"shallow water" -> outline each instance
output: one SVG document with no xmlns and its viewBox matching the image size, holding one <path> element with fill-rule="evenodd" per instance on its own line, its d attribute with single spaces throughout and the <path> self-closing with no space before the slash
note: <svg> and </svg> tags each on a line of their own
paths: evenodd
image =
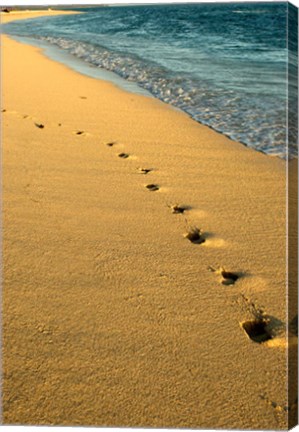
<svg viewBox="0 0 299 432">
<path fill-rule="evenodd" d="M 247 3 L 232 4 L 152 5 L 113 7 L 83 8 L 84 14 L 49 17 L 10 23 L 4 26 L 4 31 L 12 35 L 27 37 L 58 47 L 71 55 L 99 68 L 114 72 L 129 82 L 133 82 L 160 99 L 189 113 L 195 120 L 208 125 L 232 138 L 258 150 L 285 158 L 287 154 L 286 144 L 287 84 L 287 61 L 288 57 L 286 25 L 287 19 L 287 3 Z M 295 71 L 289 84 L 290 94 L 296 90 Z M 290 155 L 296 155 L 296 145 L 290 145 Z M 296 64 L 296 55 L 291 60 Z"/>
</svg>

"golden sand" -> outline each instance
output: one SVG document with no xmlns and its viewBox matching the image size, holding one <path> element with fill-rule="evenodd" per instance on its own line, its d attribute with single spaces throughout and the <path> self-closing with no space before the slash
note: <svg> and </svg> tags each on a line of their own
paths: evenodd
<svg viewBox="0 0 299 432">
<path fill-rule="evenodd" d="M 281 429 L 288 427 L 287 415 L 295 411 L 294 401 L 287 401 L 286 340 L 286 196 L 285 162 L 254 151 L 219 134 L 155 99 L 128 93 L 110 83 L 86 77 L 44 57 L 42 51 L 2 36 L 3 82 L 2 124 L 3 208 L 4 237 L 3 242 L 4 281 L 3 300 L 3 417 L 5 423 L 32 424 Z M 245 332 L 244 323 L 261 321 L 272 341 L 256 342 Z M 194 243 L 185 236 L 197 227 L 200 240 Z M 239 278 L 223 277 L 223 271 L 231 272 Z"/>
</svg>

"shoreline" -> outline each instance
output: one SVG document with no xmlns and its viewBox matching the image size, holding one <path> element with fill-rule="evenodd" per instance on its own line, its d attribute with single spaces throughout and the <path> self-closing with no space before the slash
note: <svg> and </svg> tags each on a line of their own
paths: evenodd
<svg viewBox="0 0 299 432">
<path fill-rule="evenodd" d="M 54 45 L 52 45 L 46 42 L 42 42 L 28 37 L 22 37 L 5 34 L 9 38 L 26 45 L 29 45 L 41 50 L 43 55 L 47 58 L 58 63 L 79 74 L 95 79 L 107 81 L 125 91 L 136 94 L 140 94 L 148 97 L 155 98 L 155 96 L 134 82 L 128 81 L 123 78 L 114 72 L 100 68 L 96 68 L 90 64 L 87 64 L 82 60 L 64 51 L 60 48 Z M 168 105 L 174 109 L 183 112 L 183 111 L 176 107 L 171 105 Z"/>
<path fill-rule="evenodd" d="M 61 48 L 45 42 L 41 45 L 39 41 L 25 37 L 13 36 L 8 34 L 4 34 L 8 37 L 18 42 L 35 47 L 41 50 L 43 55 L 50 60 L 58 62 L 72 71 L 91 78 L 107 81 L 124 91 L 153 98 L 167 105 L 169 109 L 173 109 L 187 115 L 190 119 L 203 126 L 208 128 L 234 142 L 251 149 L 252 150 L 273 158 L 278 158 L 286 161 L 286 159 L 278 154 L 268 153 L 264 150 L 249 146 L 245 141 L 237 141 L 226 133 L 211 126 L 199 120 L 194 119 L 191 114 L 177 106 L 164 102 L 163 100 L 142 87 L 137 83 L 132 81 L 128 81 L 120 75 L 115 72 L 101 68 L 99 70 L 93 71 L 94 68 L 92 64 L 87 64 L 79 58 L 74 57 L 72 65 L 66 61 L 63 60 L 63 57 L 68 57 L 68 53 L 64 52 Z M 59 53 L 58 55 L 50 55 L 46 50 L 53 51 Z M 293 160 L 298 158 L 292 157 Z M 93 74 L 92 72 L 98 72 Z"/>
<path fill-rule="evenodd" d="M 268 429 L 285 429 L 295 406 L 281 391 L 287 383 L 286 354 L 286 238 L 285 162 L 244 146 L 174 110 L 159 100 L 126 92 L 111 83 L 78 74 L 66 66 L 50 60 L 38 49 L 3 36 L 3 187 L 4 231 L 3 350 L 4 354 L 3 417 L 6 424 L 86 425 Z M 245 321 L 255 320 L 260 310 L 269 323 L 270 340 L 261 344 L 250 339 L 242 327 Z M 219 273 L 208 270 L 221 267 L 239 275 L 235 284 L 225 285 Z M 192 227 L 202 228 L 204 243 L 196 245 L 184 237 Z M 184 214 L 173 214 L 172 205 L 182 205 Z M 289 338 L 289 350 L 296 349 L 297 339 Z"/>
<path fill-rule="evenodd" d="M 235 142 L 237 142 L 249 148 L 262 153 L 268 156 L 275 157 L 286 160 L 282 151 L 277 148 L 274 152 L 270 148 L 265 149 L 257 147 L 242 139 L 238 140 L 236 136 L 234 136 L 234 132 L 229 132 L 219 129 L 214 125 L 203 119 L 196 119 L 196 113 L 188 111 L 172 102 L 163 101 L 163 97 L 153 93 L 135 81 L 129 81 L 116 72 L 102 67 L 98 68 L 91 63 L 87 63 L 81 58 L 71 54 L 67 51 L 65 51 L 58 45 L 52 44 L 47 42 L 43 42 L 25 37 L 16 36 L 7 34 L 7 36 L 22 43 L 29 44 L 36 47 L 42 48 L 45 56 L 64 65 L 72 70 L 94 78 L 105 80 L 117 85 L 123 90 L 146 95 L 146 93 L 173 108 L 182 112 L 201 125 L 205 126 Z M 59 11 L 51 10 L 49 11 L 31 11 L 29 18 L 35 17 L 61 14 L 60 12 L 68 14 L 80 14 L 85 12 L 69 11 Z M 25 10 L 19 19 L 27 19 Z M 7 21 L 15 20 L 14 16 L 8 17 L 6 13 Z M 52 51 L 53 55 L 48 53 Z M 296 159 L 298 157 L 291 157 Z"/>
</svg>

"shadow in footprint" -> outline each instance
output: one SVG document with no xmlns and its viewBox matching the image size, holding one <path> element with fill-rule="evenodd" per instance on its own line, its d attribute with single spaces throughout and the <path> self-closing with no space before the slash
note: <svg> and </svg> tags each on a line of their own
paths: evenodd
<svg viewBox="0 0 299 432">
<path fill-rule="evenodd" d="M 116 143 L 117 142 L 110 142 L 105 144 L 109 147 L 113 147 Z"/>
<path fill-rule="evenodd" d="M 247 336 L 252 340 L 257 343 L 263 343 L 275 338 L 280 331 L 285 328 L 284 323 L 279 319 L 271 315 L 266 314 L 262 309 L 257 309 L 253 303 L 253 309 L 254 317 L 253 319 L 242 322 L 241 325 Z"/>
<path fill-rule="evenodd" d="M 183 214 L 186 210 L 190 210 L 191 208 L 190 206 L 182 205 L 174 204 L 176 205 L 167 206 L 171 208 L 173 214 Z"/>
<path fill-rule="evenodd" d="M 229 272 L 223 269 L 222 268 L 221 275 L 223 279 L 221 283 L 224 285 L 232 285 L 239 279 L 240 275 L 236 273 L 232 272 Z"/>
<path fill-rule="evenodd" d="M 255 318 L 255 319 L 247 321 L 241 323 L 243 329 L 248 337 L 252 340 L 257 343 L 262 343 L 272 339 L 272 336 L 268 328 L 268 322 L 266 319 L 262 318 Z"/>
<path fill-rule="evenodd" d="M 224 285 L 233 285 L 240 277 L 244 275 L 244 274 L 237 272 L 226 271 L 223 267 L 216 269 L 210 266 L 209 265 L 208 270 L 220 275 L 222 279 L 221 282 Z"/>
<path fill-rule="evenodd" d="M 159 186 L 155 184 L 150 184 L 146 185 L 146 188 L 150 191 L 157 191 L 159 190 Z"/>
<path fill-rule="evenodd" d="M 152 169 L 144 168 L 139 168 L 137 169 L 140 174 L 144 174 L 145 175 L 152 171 Z"/>
<path fill-rule="evenodd" d="M 35 123 L 34 124 L 37 128 L 42 129 L 45 127 L 43 124 Z"/>
<path fill-rule="evenodd" d="M 188 232 L 183 236 L 188 239 L 191 243 L 196 244 L 201 244 L 205 242 L 205 239 L 203 234 L 200 229 L 196 227 L 191 227 L 193 228 L 189 228 Z"/>
<path fill-rule="evenodd" d="M 82 135 L 86 132 L 82 131 L 78 131 L 77 130 L 76 135 Z"/>
<path fill-rule="evenodd" d="M 123 159 L 127 159 L 129 156 L 129 154 L 125 153 L 121 153 L 117 155 L 119 156 L 118 157 L 122 158 Z"/>
</svg>

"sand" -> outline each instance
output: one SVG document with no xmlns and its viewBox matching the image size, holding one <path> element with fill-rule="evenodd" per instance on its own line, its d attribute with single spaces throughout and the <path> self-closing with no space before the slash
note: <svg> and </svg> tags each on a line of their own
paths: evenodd
<svg viewBox="0 0 299 432">
<path fill-rule="evenodd" d="M 186 115 L 153 98 L 128 93 L 110 83 L 86 77 L 46 58 L 39 49 L 2 37 L 3 96 L 2 102 L 3 259 L 3 422 L 9 424 L 141 426 L 163 427 L 285 429 L 294 423 L 297 410 L 295 394 L 287 395 L 287 346 L 293 354 L 297 349 L 297 338 L 292 332 L 287 345 L 286 324 L 295 317 L 287 314 L 286 273 L 286 166 L 284 161 L 252 150 L 194 121 Z M 249 338 L 241 323 L 259 319 L 270 339 L 262 344 Z M 235 284 L 225 285 L 218 270 L 221 266 L 239 276 Z M 192 243 L 185 236 L 192 227 L 202 229 L 203 244 Z M 184 213 L 174 214 L 171 205 L 186 206 Z M 158 190 L 149 190 L 147 185 L 157 185 Z M 139 168 L 152 169 L 145 174 Z"/>
</svg>

